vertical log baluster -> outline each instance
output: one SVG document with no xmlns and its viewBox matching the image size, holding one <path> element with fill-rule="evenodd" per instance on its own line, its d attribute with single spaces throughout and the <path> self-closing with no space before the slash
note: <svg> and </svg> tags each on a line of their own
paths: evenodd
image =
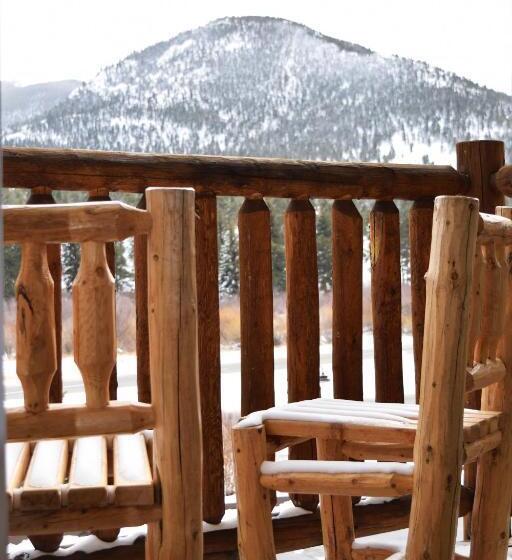
<svg viewBox="0 0 512 560">
<path fill-rule="evenodd" d="M 190 560 L 203 560 L 202 509 L 202 453 L 198 374 L 196 277 L 194 191 L 189 189 L 163 189 L 151 188 L 146 191 L 148 209 L 153 217 L 153 226 L 148 238 L 148 262 L 150 358 L 152 401 L 155 412 L 155 422 L 153 446 L 153 469 L 161 490 L 162 520 L 148 525 L 147 550 L 151 558 Z"/>
<path fill-rule="evenodd" d="M 482 141 L 468 141 L 456 143 L 457 165 L 457 170 L 468 177 L 470 186 L 468 195 L 477 197 L 480 201 L 480 212 L 494 213 L 497 205 L 504 204 L 504 195 L 496 188 L 491 179 L 492 175 L 504 165 L 504 143 L 500 141 L 486 140 Z M 470 465 L 465 468 L 464 479 L 464 484 L 470 488 L 475 488 L 476 465 Z M 475 391 L 468 396 L 466 406 L 476 409 L 480 407 L 480 391 Z M 471 514 L 464 517 L 464 540 L 470 540 Z"/>
<path fill-rule="evenodd" d="M 512 316 L 512 247 L 500 246 L 494 254 L 501 271 L 499 286 L 495 291 L 497 296 L 501 290 L 499 305 L 501 314 L 500 323 L 500 339 L 496 355 L 506 364 L 507 373 L 504 379 L 482 390 L 482 410 L 503 411 L 502 438 L 500 446 L 481 457 L 479 461 L 471 531 L 472 536 L 471 551 L 471 558 L 476 560 L 480 558 L 505 558 L 509 542 L 510 508 L 512 489 L 512 478 L 510 474 L 512 467 Z M 498 207 L 496 213 L 507 218 L 512 218 L 512 208 Z"/>
<path fill-rule="evenodd" d="M 370 215 L 370 241 L 372 280 L 371 285 L 374 346 L 376 397 L 377 402 L 403 402 L 404 398 L 402 363 L 401 324 L 401 284 L 399 213 L 394 201 L 377 201 Z"/>
<path fill-rule="evenodd" d="M 52 380 L 49 399 L 50 403 L 58 403 L 62 402 L 63 393 L 62 378 L 62 288 L 61 283 L 62 275 L 61 252 L 60 244 L 49 244 L 47 247 L 47 256 L 49 269 L 54 283 L 54 304 L 57 368 Z M 50 189 L 42 187 L 32 189 L 27 204 L 54 204 L 55 202 Z"/>
<path fill-rule="evenodd" d="M 23 389 L 25 407 L 27 411 L 36 413 L 48 409 L 50 386 L 57 367 L 57 361 L 55 327 L 54 284 L 48 267 L 47 248 L 45 244 L 37 243 L 24 243 L 21 247 L 21 261 L 20 270 L 16 283 L 17 318 L 16 323 L 16 367 Z"/>
<path fill-rule="evenodd" d="M 207 459 L 203 465 L 203 514 L 205 522 L 220 523 L 225 510 L 224 495 L 224 464 L 222 430 L 221 393 L 219 296 L 218 278 L 217 203 L 215 195 L 201 194 L 196 196 L 195 204 L 196 220 L 196 268 L 197 274 L 199 379 L 200 385 L 203 440 L 203 454 Z"/>
<path fill-rule="evenodd" d="M 363 289 L 362 274 L 363 252 L 363 231 L 362 218 L 353 202 L 336 200 L 332 209 L 332 256 L 333 278 L 332 324 L 333 334 L 333 373 L 334 397 L 355 400 L 363 400 L 362 329 L 362 296 Z"/>
<path fill-rule="evenodd" d="M 107 262 L 111 273 L 115 281 L 116 273 L 116 266 L 115 243 L 105 243 L 105 249 Z M 118 385 L 117 376 L 117 368 L 116 363 L 114 363 L 109 383 L 109 396 L 110 400 L 117 400 L 117 389 Z M 105 189 L 98 189 L 94 191 L 89 192 L 88 202 L 93 202 L 110 201 L 111 199 L 107 190 Z"/>
<path fill-rule="evenodd" d="M 138 398 L 139 402 L 151 403 L 150 379 L 149 362 L 150 362 L 149 353 L 148 312 L 148 291 L 147 268 L 147 235 L 140 235 L 134 237 L 134 257 L 135 279 L 136 321 L 136 344 L 137 366 L 137 378 Z M 146 209 L 146 199 L 144 193 L 137 207 L 141 209 Z"/>
<path fill-rule="evenodd" d="M 258 410 L 263 410 L 274 406 L 274 370 L 273 307 L 270 211 L 263 199 L 252 200 L 247 198 L 240 209 L 238 218 L 240 267 L 240 297 L 242 404 L 241 411 L 242 416 Z"/>
<path fill-rule="evenodd" d="M 319 374 L 319 301 L 315 217 L 315 212 L 310 200 L 291 200 L 285 214 L 285 247 L 286 269 L 287 311 L 287 347 L 288 393 L 289 402 L 320 397 Z M 312 459 L 316 457 L 315 440 L 291 447 L 289 454 L 290 459 Z M 291 495 L 293 502 L 298 506 L 313 511 L 317 509 L 318 497 L 313 495 Z"/>
<path fill-rule="evenodd" d="M 424 331 L 425 309 L 426 296 L 425 275 L 428 269 L 432 229 L 433 211 L 433 200 L 429 199 L 414 201 L 409 214 L 410 269 L 411 273 L 411 305 L 414 359 L 415 369 L 416 402 L 419 403 L 421 379 L 421 365 Z"/>
<path fill-rule="evenodd" d="M 73 320 L 74 354 L 75 361 L 82 374 L 86 395 L 87 406 L 97 408 L 109 405 L 109 381 L 116 358 L 115 301 L 115 283 L 106 259 L 105 243 L 85 242 L 81 244 L 81 259 L 78 273 L 73 284 Z"/>
<path fill-rule="evenodd" d="M 481 245 L 477 244 L 475 252 L 473 267 L 473 286 L 471 302 L 470 317 L 470 332 L 468 342 L 468 352 L 467 363 L 468 367 L 473 367 L 475 361 L 476 349 L 476 343 L 480 333 L 482 309 L 482 299 L 481 295 L 483 262 L 482 249 Z M 472 394 L 470 393 L 467 398 Z"/>
</svg>

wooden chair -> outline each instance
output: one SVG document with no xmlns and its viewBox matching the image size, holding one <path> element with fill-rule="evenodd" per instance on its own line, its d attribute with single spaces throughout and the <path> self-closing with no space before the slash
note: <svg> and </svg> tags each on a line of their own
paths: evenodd
<svg viewBox="0 0 512 560">
<path fill-rule="evenodd" d="M 440 197 L 436 199 L 430 264 L 426 278 L 427 302 L 420 405 L 391 404 L 322 399 L 292 403 L 249 415 L 233 429 L 239 524 L 239 549 L 242 560 L 265 560 L 275 558 L 271 518 L 271 490 L 320 495 L 324 546 L 328 560 L 387 559 L 397 551 L 387 547 L 364 547 L 354 539 L 352 496 L 392 497 L 412 494 L 407 549 L 393 558 L 448 560 L 454 557 L 462 465 L 478 461 L 477 485 L 474 499 L 471 558 L 475 560 L 500 560 L 506 557 L 512 486 L 512 457 L 510 413 L 512 405 L 512 221 L 503 217 L 478 214 L 478 199 L 462 197 Z M 312 439 L 316 440 L 318 461 L 267 461 L 269 453 Z M 482 389 L 482 410 L 464 410 L 464 392 Z M 512 217 L 512 208 L 498 208 L 502 216 Z M 354 462 L 349 459 L 374 459 L 380 462 Z"/>
<path fill-rule="evenodd" d="M 94 531 L 148 524 L 146 558 L 202 560 L 203 556 L 201 496 L 201 441 L 197 369 L 194 203 L 193 190 L 149 188 L 146 192 L 147 212 L 116 202 L 4 207 L 4 242 L 21 244 L 21 267 L 16 286 L 17 312 L 17 373 L 23 385 L 24 408 L 7 410 L 7 482 L 10 511 L 10 535 L 51 535 L 73 531 Z M 109 379 L 116 357 L 115 296 L 114 280 L 106 263 L 105 243 L 143 234 L 148 236 L 148 294 L 152 404 L 109 401 Z M 56 366 L 55 326 L 52 279 L 47 264 L 47 244 L 67 242 L 81 243 L 81 265 L 73 287 L 73 318 L 74 356 L 84 381 L 86 405 L 49 404 L 49 389 Z"/>
</svg>

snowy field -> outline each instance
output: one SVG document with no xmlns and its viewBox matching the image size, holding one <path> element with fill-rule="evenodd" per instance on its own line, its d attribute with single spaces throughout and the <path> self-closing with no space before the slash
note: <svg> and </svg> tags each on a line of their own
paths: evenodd
<svg viewBox="0 0 512 560">
<path fill-rule="evenodd" d="M 240 410 L 241 380 L 240 373 L 240 349 L 229 349 L 221 351 L 222 387 L 222 407 L 224 412 L 237 414 Z M 119 400 L 132 400 L 137 398 L 136 385 L 136 357 L 132 354 L 119 354 L 117 363 L 119 388 L 118 395 Z M 71 356 L 65 356 L 63 362 L 64 402 L 71 403 L 85 402 L 81 376 Z M 371 333 L 365 333 L 363 339 L 364 396 L 365 400 L 374 400 L 375 395 L 373 351 L 373 339 Z M 404 389 L 407 402 L 414 402 L 415 389 L 414 384 L 414 367 L 412 345 L 412 336 L 405 334 L 402 339 L 403 355 Z M 14 359 L 4 359 L 4 383 L 7 406 L 19 406 L 24 402 L 20 384 L 16 375 Z M 277 405 L 285 403 L 287 399 L 286 346 L 275 347 L 275 392 Z M 332 346 L 324 343 L 320 349 L 320 358 L 321 370 L 330 380 L 321 382 L 321 392 L 323 397 L 332 397 Z"/>
</svg>

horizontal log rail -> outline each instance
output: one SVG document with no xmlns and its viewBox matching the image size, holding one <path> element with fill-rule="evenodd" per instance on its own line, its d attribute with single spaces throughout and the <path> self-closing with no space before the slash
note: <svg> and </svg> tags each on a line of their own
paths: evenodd
<svg viewBox="0 0 512 560">
<path fill-rule="evenodd" d="M 63 243 L 67 242 L 80 243 L 89 241 L 104 242 L 119 241 L 135 235 L 146 234 L 150 231 L 152 221 L 149 213 L 118 201 L 92 202 L 67 204 L 8 206 L 3 206 L 4 242 L 9 243 L 38 242 L 43 243 Z"/>
<path fill-rule="evenodd" d="M 498 215 L 490 214 L 480 214 L 479 224 L 478 241 L 481 243 L 488 243 L 495 242 L 507 244 L 512 243 L 512 220 Z M 504 206 L 497 206 L 497 213 Z"/>
<path fill-rule="evenodd" d="M 414 200 L 434 196 L 466 193 L 469 187 L 466 177 L 449 166 L 327 162 L 238 157 L 167 155 L 81 150 L 34 148 L 3 148 L 4 186 L 21 188 L 46 187 L 56 190 L 72 190 L 87 191 L 99 189 L 127 192 L 143 192 L 147 186 L 176 187 L 194 187 L 197 192 L 209 192 L 224 196 L 267 196 L 289 198 L 307 197 L 337 199 L 399 199 Z"/>
<path fill-rule="evenodd" d="M 107 435 L 119 433 L 133 433 L 146 429 L 153 428 L 155 419 L 153 407 L 147 404 L 139 403 L 125 403 L 118 401 L 111 401 L 108 406 L 100 409 L 74 405 L 60 404 L 50 404 L 48 410 L 35 414 L 26 411 L 25 408 L 9 409 L 6 414 L 7 420 L 7 441 L 32 441 L 40 439 L 46 439 L 69 438 L 96 435 Z"/>
</svg>

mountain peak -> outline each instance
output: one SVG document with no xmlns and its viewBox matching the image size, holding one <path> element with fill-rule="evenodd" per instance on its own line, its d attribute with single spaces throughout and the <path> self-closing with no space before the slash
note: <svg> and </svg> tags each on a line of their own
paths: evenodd
<svg viewBox="0 0 512 560">
<path fill-rule="evenodd" d="M 364 47 L 329 37 L 298 23 L 276 18 L 249 16 L 222 18 L 149 47 L 101 71 L 95 79 L 74 91 L 68 99 L 43 114 L 7 129 L 3 134 L 6 144 L 58 146 L 115 150 L 287 157 L 309 159 L 453 163 L 454 146 L 457 140 L 492 137 L 505 140 L 507 146 L 512 146 L 512 97 L 479 86 L 452 73 L 404 58 L 381 56 Z"/>
</svg>

